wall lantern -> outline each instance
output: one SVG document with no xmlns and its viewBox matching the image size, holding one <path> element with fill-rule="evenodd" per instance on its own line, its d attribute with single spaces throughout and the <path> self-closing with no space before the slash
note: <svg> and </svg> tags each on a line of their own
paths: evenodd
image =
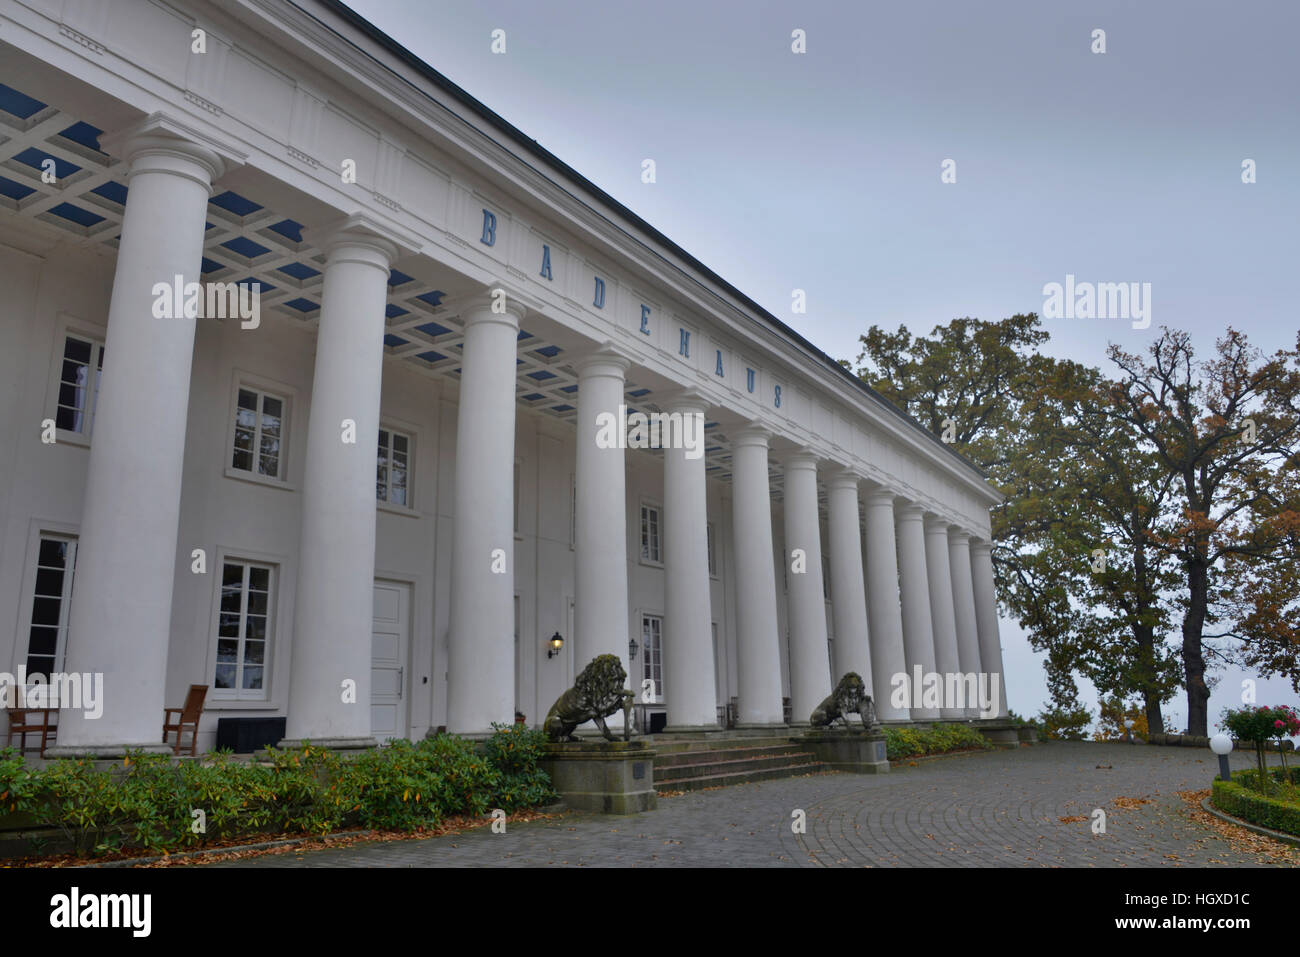
<svg viewBox="0 0 1300 957">
<path fill-rule="evenodd" d="M 638 651 L 638 645 L 634 637 L 629 640 L 629 659 L 631 662 L 635 662 Z"/>
<path fill-rule="evenodd" d="M 547 657 L 551 658 L 559 653 L 563 646 L 564 640 L 558 631 L 550 638 L 549 643 L 550 647 L 547 653 Z"/>
</svg>

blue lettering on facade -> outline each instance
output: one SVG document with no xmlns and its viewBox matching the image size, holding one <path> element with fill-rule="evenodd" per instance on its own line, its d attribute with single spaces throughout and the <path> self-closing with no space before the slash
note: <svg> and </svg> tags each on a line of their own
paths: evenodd
<svg viewBox="0 0 1300 957">
<path fill-rule="evenodd" d="M 598 309 L 603 308 L 605 300 L 605 283 L 603 279 L 597 276 L 595 279 L 595 293 L 593 302 L 593 306 Z"/>
<path fill-rule="evenodd" d="M 489 246 L 494 246 L 497 221 L 497 217 L 486 208 L 482 210 L 484 218 L 483 221 L 483 230 L 480 242 Z"/>
<path fill-rule="evenodd" d="M 690 332 L 684 329 L 680 329 L 679 355 L 689 358 L 690 356 L 689 344 L 690 338 Z"/>
<path fill-rule="evenodd" d="M 776 408 L 780 408 L 782 403 L 782 390 L 780 385 L 776 385 L 774 388 L 774 403 Z"/>
<path fill-rule="evenodd" d="M 643 303 L 641 306 L 641 321 L 640 330 L 643 334 L 650 335 L 650 330 L 648 325 L 648 321 L 650 313 L 650 308 Z"/>
<path fill-rule="evenodd" d="M 715 374 L 719 376 L 724 376 L 722 357 L 722 354 L 720 350 L 716 350 L 716 361 Z"/>
<path fill-rule="evenodd" d="M 548 281 L 553 280 L 551 267 L 549 246 L 543 243 L 543 254 L 540 275 L 548 279 Z"/>
<path fill-rule="evenodd" d="M 749 393 L 753 393 L 755 389 L 755 371 L 751 368 L 747 368 L 747 390 Z"/>
</svg>

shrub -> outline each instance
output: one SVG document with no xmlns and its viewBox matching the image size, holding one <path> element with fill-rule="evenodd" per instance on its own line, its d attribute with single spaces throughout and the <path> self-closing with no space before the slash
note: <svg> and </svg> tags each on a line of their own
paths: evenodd
<svg viewBox="0 0 1300 957">
<path fill-rule="evenodd" d="M 1294 785 L 1300 782 L 1300 769 L 1293 769 L 1284 777 L 1280 769 L 1274 769 L 1273 779 L 1289 784 L 1289 797 L 1261 793 L 1256 771 L 1237 772 L 1228 782 L 1216 778 L 1212 783 L 1211 805 L 1225 813 L 1257 825 L 1300 836 L 1300 802 L 1295 799 Z"/>
<path fill-rule="evenodd" d="M 1300 734 L 1300 717 L 1287 706 L 1275 707 L 1259 706 L 1254 708 L 1245 707 L 1225 711 L 1219 726 L 1231 732 L 1234 737 L 1241 741 L 1253 744 L 1256 752 L 1258 773 L 1252 780 L 1261 791 L 1266 792 L 1270 789 L 1271 780 L 1266 771 L 1265 747 L 1268 741 L 1275 737 L 1281 739 L 1289 735 Z"/>
<path fill-rule="evenodd" d="M 982 735 L 968 726 L 952 724 L 935 724 L 929 730 L 910 727 L 884 727 L 888 759 L 895 760 L 909 757 L 973 749 L 988 750 L 994 746 Z"/>
<path fill-rule="evenodd" d="M 1148 721 L 1144 707 L 1137 703 L 1127 704 L 1117 695 L 1101 698 L 1097 730 L 1091 735 L 1095 741 L 1123 741 L 1128 739 L 1127 730 L 1124 723 L 1127 720 L 1134 722 L 1130 733 L 1135 740 L 1148 741 L 1150 737 Z"/>
<path fill-rule="evenodd" d="M 449 815 L 482 815 L 498 807 L 508 812 L 551 802 L 556 796 L 550 781 L 538 765 L 544 734 L 519 726 L 501 726 L 482 744 L 442 734 L 413 744 L 401 739 L 350 757 L 309 745 L 290 750 L 265 749 L 256 762 L 234 761 L 228 752 L 214 752 L 202 761 L 173 762 L 165 755 L 130 754 L 119 766 L 100 770 L 89 760 L 58 760 L 41 769 L 30 769 L 14 749 L 0 749 L 0 813 L 16 823 L 22 814 L 36 826 L 60 828 L 78 855 L 101 854 L 129 847 L 165 852 L 243 836 L 288 833 L 321 835 L 349 826 L 408 831 L 437 825 Z"/>
<path fill-rule="evenodd" d="M 1092 719 L 1092 712 L 1087 707 L 1072 708 L 1063 708 L 1055 707 L 1041 712 L 1038 716 L 1047 740 L 1083 740 Z"/>
</svg>

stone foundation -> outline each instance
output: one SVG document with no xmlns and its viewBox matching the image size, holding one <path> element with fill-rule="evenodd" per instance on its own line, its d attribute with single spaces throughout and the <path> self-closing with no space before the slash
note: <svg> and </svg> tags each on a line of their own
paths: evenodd
<svg viewBox="0 0 1300 957">
<path fill-rule="evenodd" d="M 818 760 L 832 770 L 854 773 L 886 773 L 890 770 L 884 734 L 877 731 L 849 730 L 811 730 L 790 739 L 814 754 Z"/>
<path fill-rule="evenodd" d="M 656 809 L 657 798 L 654 788 L 654 751 L 643 741 L 603 741 L 544 744 L 540 766 L 549 776 L 567 806 L 576 809 L 608 814 L 629 814 Z"/>
</svg>

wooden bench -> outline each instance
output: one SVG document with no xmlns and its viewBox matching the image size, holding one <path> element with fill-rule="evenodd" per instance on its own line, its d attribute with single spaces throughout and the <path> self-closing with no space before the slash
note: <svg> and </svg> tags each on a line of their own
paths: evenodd
<svg viewBox="0 0 1300 957">
<path fill-rule="evenodd" d="M 57 708 L 8 709 L 9 723 L 7 744 L 12 744 L 15 736 L 19 737 L 19 752 L 23 753 L 33 749 L 27 748 L 26 737 L 30 734 L 40 734 L 39 755 L 44 756 L 48 744 L 52 742 L 57 732 Z"/>
<path fill-rule="evenodd" d="M 209 685 L 191 685 L 182 708 L 165 708 L 163 732 L 163 743 L 166 744 L 169 733 L 176 732 L 176 742 L 174 748 L 174 755 L 181 755 L 183 733 L 188 730 L 191 735 L 189 755 L 196 756 L 197 729 Z M 171 715 L 177 715 L 174 720 Z"/>
</svg>

